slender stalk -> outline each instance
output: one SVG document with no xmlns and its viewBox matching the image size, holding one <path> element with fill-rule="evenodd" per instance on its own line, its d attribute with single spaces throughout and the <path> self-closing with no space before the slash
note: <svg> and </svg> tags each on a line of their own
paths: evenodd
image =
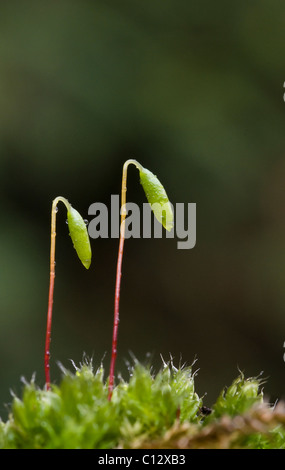
<svg viewBox="0 0 285 470">
<path fill-rule="evenodd" d="M 127 181 L 127 171 L 129 164 L 135 165 L 138 169 L 142 169 L 142 166 L 135 160 L 129 159 L 124 163 L 122 176 L 121 195 L 121 217 L 120 236 L 118 254 L 116 274 L 115 294 L 114 307 L 114 317 L 113 328 L 112 347 L 110 369 L 109 378 L 108 395 L 108 399 L 111 400 L 113 391 L 114 383 L 114 376 L 115 366 L 117 355 L 117 342 L 118 336 L 119 314 L 120 291 L 121 283 L 121 279 L 122 263 L 124 246 L 125 234 L 126 203 Z"/>
<path fill-rule="evenodd" d="M 46 389 L 49 390 L 50 388 L 50 349 L 51 331 L 52 319 L 53 301 L 54 291 L 55 269 L 55 256 L 56 234 L 56 221 L 57 205 L 59 201 L 63 202 L 68 210 L 70 207 L 70 205 L 66 199 L 60 196 L 53 200 L 52 204 L 51 219 L 51 234 L 50 257 L 50 275 L 49 292 L 48 301 L 47 324 L 46 330 L 45 353 L 44 359 L 45 369 Z"/>
</svg>

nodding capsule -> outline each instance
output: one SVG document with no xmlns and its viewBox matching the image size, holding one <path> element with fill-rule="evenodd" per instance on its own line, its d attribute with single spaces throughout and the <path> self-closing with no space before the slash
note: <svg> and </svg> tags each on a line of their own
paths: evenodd
<svg viewBox="0 0 285 470">
<path fill-rule="evenodd" d="M 144 168 L 140 169 L 140 181 L 142 185 L 148 201 L 153 211 L 156 218 L 163 226 L 166 230 L 170 231 L 173 227 L 173 210 L 166 192 L 163 186 L 157 177 L 150 171 Z"/>
<path fill-rule="evenodd" d="M 90 267 L 92 254 L 91 249 L 89 237 L 86 223 L 77 210 L 72 207 L 70 207 L 68 211 L 67 218 L 69 230 L 70 235 L 75 249 L 77 253 L 80 260 L 87 270 Z"/>
</svg>

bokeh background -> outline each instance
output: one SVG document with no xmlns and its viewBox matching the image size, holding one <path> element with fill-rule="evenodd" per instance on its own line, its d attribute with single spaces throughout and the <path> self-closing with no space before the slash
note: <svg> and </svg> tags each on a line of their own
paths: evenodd
<svg viewBox="0 0 285 470">
<path fill-rule="evenodd" d="M 241 369 L 248 377 L 262 373 L 267 380 L 264 391 L 271 401 L 284 397 L 285 353 L 285 104 L 283 99 L 285 75 L 285 4 L 281 1 L 205 1 L 74 0 L 54 2 L 2 0 L 0 4 L 0 192 L 1 223 L 0 234 L 1 259 L 0 280 L 0 416 L 5 417 L 12 391 L 21 394 L 21 376 L 29 380 L 35 372 L 38 385 L 44 386 L 43 363 L 49 276 L 50 212 L 53 197 L 63 195 L 88 219 L 88 205 L 97 201 L 110 205 L 110 195 L 120 193 L 122 165 L 127 158 L 134 158 L 158 175 L 165 186 L 171 202 L 197 203 L 197 244 L 193 250 L 177 250 L 177 239 L 126 240 L 123 268 L 117 371 L 125 377 L 132 354 L 142 361 L 151 360 L 155 369 L 161 366 L 160 353 L 167 361 L 172 354 L 176 366 L 181 361 L 189 365 L 197 358 L 194 369 L 199 369 L 196 381 L 197 390 L 209 407 L 224 386 L 230 384 Z M 78 364 L 85 353 L 93 358 L 97 367 L 102 359 L 107 373 L 110 359 L 116 262 L 118 239 L 92 240 L 93 261 L 89 272 L 82 267 L 67 236 L 66 213 L 63 205 L 58 212 L 55 297 L 51 350 L 51 373 L 53 382 L 59 382 L 61 374 L 57 361 L 72 369 L 70 358 Z M 128 200 L 140 204 L 145 201 L 136 170 L 129 168 Z"/>
</svg>

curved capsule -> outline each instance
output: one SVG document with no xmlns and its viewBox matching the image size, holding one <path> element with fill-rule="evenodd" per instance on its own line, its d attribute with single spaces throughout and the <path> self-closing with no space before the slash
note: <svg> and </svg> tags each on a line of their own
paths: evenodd
<svg viewBox="0 0 285 470">
<path fill-rule="evenodd" d="M 143 167 L 140 171 L 140 180 L 149 203 L 150 204 L 156 218 L 163 226 L 166 230 L 170 231 L 173 227 L 173 210 L 165 190 L 163 186 L 155 175 L 150 171 Z"/>
<path fill-rule="evenodd" d="M 70 206 L 67 213 L 67 218 L 70 235 L 75 249 L 77 253 L 79 258 L 87 270 L 90 267 L 91 261 L 91 249 L 89 237 L 86 225 L 79 212 Z"/>
</svg>

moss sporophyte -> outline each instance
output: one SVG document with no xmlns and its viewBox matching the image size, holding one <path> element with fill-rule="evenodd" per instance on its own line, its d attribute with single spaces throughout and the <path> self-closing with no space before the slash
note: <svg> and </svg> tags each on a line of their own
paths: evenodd
<svg viewBox="0 0 285 470">
<path fill-rule="evenodd" d="M 111 400 L 114 383 L 114 377 L 115 365 L 117 354 L 117 343 L 119 319 L 119 308 L 120 294 L 121 278 L 122 264 L 125 236 L 126 203 L 127 181 L 127 171 L 130 164 L 134 165 L 139 170 L 140 180 L 148 201 L 152 208 L 157 219 L 163 226 L 166 230 L 170 231 L 173 226 L 173 214 L 172 207 L 169 201 L 168 197 L 164 188 L 158 179 L 153 173 L 142 166 L 137 160 L 129 159 L 124 163 L 123 168 L 121 190 L 121 219 L 120 236 L 118 254 L 116 276 L 114 310 L 114 316 L 111 359 L 109 378 L 109 400 Z"/>
<path fill-rule="evenodd" d="M 51 214 L 51 233 L 50 256 L 50 277 L 48 303 L 45 349 L 45 368 L 46 388 L 50 390 L 50 344 L 51 336 L 52 316 L 54 292 L 55 270 L 55 256 L 56 234 L 56 216 L 58 209 L 57 205 L 60 201 L 64 204 L 67 210 L 67 221 L 69 229 L 69 233 L 78 256 L 84 267 L 88 269 L 91 263 L 91 250 L 89 238 L 85 222 L 77 210 L 73 208 L 66 198 L 59 196 L 53 200 Z"/>
</svg>

